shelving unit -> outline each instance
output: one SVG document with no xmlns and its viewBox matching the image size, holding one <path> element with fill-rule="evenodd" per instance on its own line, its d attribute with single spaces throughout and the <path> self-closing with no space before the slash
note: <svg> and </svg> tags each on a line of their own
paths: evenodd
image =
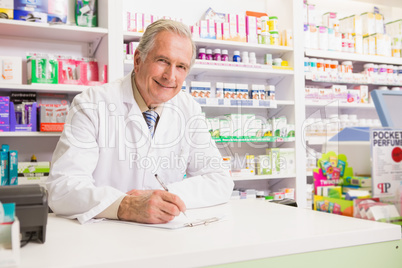
<svg viewBox="0 0 402 268">
<path fill-rule="evenodd" d="M 385 19 L 385 23 L 401 18 L 402 10 L 402 2 L 398 1 L 386 0 L 381 1 L 377 0 L 362 0 L 354 1 L 338 0 L 336 6 L 333 1 L 325 0 L 309 0 L 308 4 L 315 4 L 318 19 L 326 12 L 336 12 L 338 18 L 341 18 L 374 10 L 374 6 L 378 7 Z M 317 102 L 305 101 L 306 118 L 327 118 L 331 114 L 342 114 L 347 113 L 352 114 L 356 114 L 358 118 L 369 119 L 378 119 L 378 117 L 373 103 L 364 104 L 362 103 L 338 103 L 337 101 L 323 102 Z M 388 57 L 369 55 L 364 55 L 353 53 L 331 51 L 312 49 L 305 49 L 304 53 L 305 57 L 336 60 L 340 63 L 343 61 L 352 61 L 354 68 L 353 72 L 356 73 L 363 71 L 363 65 L 366 63 L 385 64 L 402 66 L 402 58 Z M 376 82 L 361 82 L 329 81 L 314 79 L 309 76 L 305 78 L 305 85 L 324 87 L 329 87 L 333 84 L 347 85 L 349 89 L 356 85 L 367 85 L 370 92 L 380 86 L 400 86 L 400 83 L 390 83 L 386 81 Z M 322 149 L 335 132 L 329 136 L 308 136 L 304 137 L 306 144 L 306 150 L 320 153 Z M 306 175 L 311 176 L 311 171 Z"/>
</svg>

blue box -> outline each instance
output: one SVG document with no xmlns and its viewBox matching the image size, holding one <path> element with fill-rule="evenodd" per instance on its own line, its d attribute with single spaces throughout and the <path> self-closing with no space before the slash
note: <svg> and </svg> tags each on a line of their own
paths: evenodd
<svg viewBox="0 0 402 268">
<path fill-rule="evenodd" d="M 1 148 L 0 155 L 0 164 L 1 178 L 0 185 L 9 185 L 9 146 L 4 144 L 3 144 Z"/>
<path fill-rule="evenodd" d="M 38 12 L 47 13 L 48 11 L 48 0 L 14 0 L 14 10 L 26 11 L 31 12 Z"/>
<path fill-rule="evenodd" d="M 47 13 L 32 11 L 14 10 L 14 20 L 19 20 L 32 22 L 47 23 L 48 17 Z"/>
<path fill-rule="evenodd" d="M 10 119 L 10 107 L 9 102 L 10 98 L 5 96 L 0 96 L 0 132 L 5 131 L 9 131 Z"/>
<path fill-rule="evenodd" d="M 18 151 L 14 150 L 10 150 L 9 153 L 9 185 L 18 185 Z"/>
</svg>

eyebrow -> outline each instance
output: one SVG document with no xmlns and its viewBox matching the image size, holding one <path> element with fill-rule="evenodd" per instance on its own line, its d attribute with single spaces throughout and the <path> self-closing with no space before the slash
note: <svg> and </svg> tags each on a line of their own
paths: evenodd
<svg viewBox="0 0 402 268">
<path fill-rule="evenodd" d="M 161 55 L 158 55 L 154 58 L 158 59 L 162 59 L 161 58 L 169 61 L 170 63 L 171 59 L 165 56 Z M 188 70 L 190 65 L 186 63 L 182 62 L 178 62 L 180 63 L 177 65 L 181 65 L 185 66 Z"/>
</svg>

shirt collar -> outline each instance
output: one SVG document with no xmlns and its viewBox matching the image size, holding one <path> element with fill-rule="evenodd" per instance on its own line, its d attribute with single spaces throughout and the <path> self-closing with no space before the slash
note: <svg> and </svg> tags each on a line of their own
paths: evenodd
<svg viewBox="0 0 402 268">
<path fill-rule="evenodd" d="M 142 113 L 150 109 L 146 104 L 136 85 L 134 75 L 134 70 L 132 73 L 132 87 L 134 98 L 141 112 Z M 161 116 L 164 104 L 163 103 L 153 108 L 154 111 L 157 112 L 158 115 Z"/>
</svg>

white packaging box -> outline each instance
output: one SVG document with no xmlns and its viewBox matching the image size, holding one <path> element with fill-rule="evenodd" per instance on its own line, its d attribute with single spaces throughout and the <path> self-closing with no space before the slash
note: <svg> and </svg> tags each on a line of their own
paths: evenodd
<svg viewBox="0 0 402 268">
<path fill-rule="evenodd" d="M 356 35 L 363 35 L 362 26 L 362 20 L 360 15 L 353 15 L 352 18 L 353 16 L 354 33 Z"/>
<path fill-rule="evenodd" d="M 144 27 L 143 23 L 144 15 L 143 13 L 135 13 L 136 27 L 136 32 L 142 32 L 140 33 L 144 32 Z"/>
<path fill-rule="evenodd" d="M 335 12 L 327 12 L 322 15 L 322 19 L 323 25 L 329 28 L 334 28 L 334 25 L 337 24 L 337 13 Z"/>
<path fill-rule="evenodd" d="M 296 170 L 295 159 L 295 152 L 294 148 L 279 148 L 279 173 L 283 175 L 288 174 L 295 174 Z"/>
<path fill-rule="evenodd" d="M 210 122 L 211 126 L 210 130 L 212 131 L 211 133 L 212 137 L 219 137 L 220 135 L 220 122 L 219 118 L 210 118 Z"/>
<path fill-rule="evenodd" d="M 208 29 L 207 27 L 208 31 L 208 38 L 212 39 L 216 39 L 215 25 L 215 21 L 212 19 L 208 19 L 207 21 Z"/>
<path fill-rule="evenodd" d="M 236 94 L 235 90 L 236 88 L 236 84 L 234 83 L 223 83 L 224 93 L 224 98 L 230 99 L 234 99 L 236 98 Z"/>
<path fill-rule="evenodd" d="M 208 30 L 208 21 L 206 20 L 200 20 L 199 22 L 200 34 L 200 38 L 208 38 L 209 35 Z"/>
<path fill-rule="evenodd" d="M 359 54 L 363 54 L 363 36 L 361 35 L 355 35 L 354 37 L 354 41 L 355 53 Z"/>
<path fill-rule="evenodd" d="M 242 114 L 230 114 L 225 116 L 227 117 L 227 118 L 230 122 L 230 136 L 239 137 L 243 136 L 242 121 Z"/>
<path fill-rule="evenodd" d="M 246 26 L 247 42 L 250 43 L 258 43 L 257 24 L 257 18 L 253 16 L 246 16 Z"/>
<path fill-rule="evenodd" d="M 248 99 L 248 84 L 236 84 L 236 90 L 237 94 L 236 94 L 237 99 Z"/>
<path fill-rule="evenodd" d="M 255 116 L 255 114 L 242 114 L 242 120 L 241 118 L 242 123 L 243 135 L 248 137 L 252 136 L 256 136 L 251 134 L 255 134 L 254 124 Z M 252 133 L 253 131 L 254 133 Z"/>
<path fill-rule="evenodd" d="M 238 41 L 243 42 L 247 42 L 246 31 L 246 19 L 245 15 L 241 14 L 237 15 L 237 27 Z"/>
<path fill-rule="evenodd" d="M 380 14 L 376 13 L 375 16 L 375 32 L 378 33 L 384 34 L 384 23 L 383 16 Z"/>
<path fill-rule="evenodd" d="M 238 35 L 237 28 L 238 28 L 237 23 L 237 16 L 236 14 L 228 13 L 230 14 L 226 14 L 226 20 L 229 24 L 229 28 L 230 38 L 232 41 L 236 41 L 238 39 Z"/>
<path fill-rule="evenodd" d="M 216 39 L 218 40 L 222 40 L 222 23 L 220 22 L 215 22 L 215 29 Z"/>
<path fill-rule="evenodd" d="M 230 38 L 230 26 L 228 22 L 223 22 L 222 25 L 222 39 L 225 40 L 230 40 L 231 36 Z"/>
<path fill-rule="evenodd" d="M 369 99 L 368 86 L 364 85 L 361 85 L 354 88 L 357 89 L 360 91 L 360 102 L 363 103 L 369 103 Z"/>
<path fill-rule="evenodd" d="M 315 5 L 311 4 L 309 4 L 308 7 L 308 23 L 309 25 L 313 25 L 315 26 L 317 24 L 316 19 L 316 12 Z"/>
<path fill-rule="evenodd" d="M 144 30 L 152 23 L 153 19 L 152 20 L 152 15 L 150 14 L 144 14 L 143 17 L 143 26 Z"/>
<path fill-rule="evenodd" d="M 0 84 L 17 84 L 21 85 L 22 83 L 22 58 L 20 57 L 14 57 L 0 56 Z"/>
<path fill-rule="evenodd" d="M 374 34 L 376 31 L 375 17 L 373 13 L 369 12 L 367 12 L 362 14 L 361 13 L 362 25 L 362 32 L 363 36 L 368 35 Z"/>
<path fill-rule="evenodd" d="M 325 101 L 323 102 L 330 101 L 334 98 L 333 97 L 332 88 L 319 88 L 318 91 L 318 97 L 320 101 Z"/>
<path fill-rule="evenodd" d="M 347 103 L 347 86 L 345 85 L 332 85 L 332 89 L 333 97 L 334 100 L 338 100 L 341 103 Z"/>
<path fill-rule="evenodd" d="M 220 136 L 227 137 L 227 136 L 231 136 L 230 131 L 230 121 L 226 119 L 221 119 L 220 118 L 219 123 Z"/>
<path fill-rule="evenodd" d="M 218 99 L 224 98 L 224 92 L 223 87 L 224 89 L 223 82 L 218 82 L 216 83 L 215 92 L 215 98 L 219 98 Z"/>
</svg>

